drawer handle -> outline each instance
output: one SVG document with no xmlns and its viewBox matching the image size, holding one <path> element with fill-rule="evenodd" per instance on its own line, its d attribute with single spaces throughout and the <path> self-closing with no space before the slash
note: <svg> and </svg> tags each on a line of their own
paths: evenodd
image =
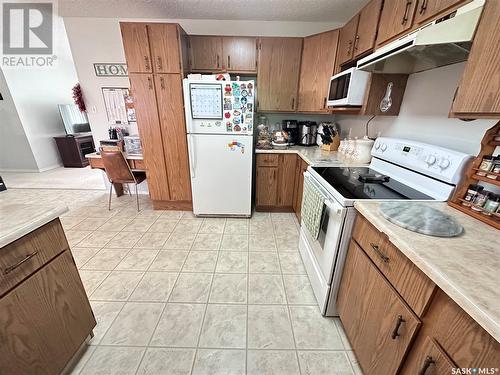
<svg viewBox="0 0 500 375">
<path fill-rule="evenodd" d="M 435 360 L 430 356 L 426 356 L 426 357 L 420 370 L 418 373 L 418 375 L 425 375 L 425 374 L 430 366 L 433 364 L 435 364 Z"/>
<path fill-rule="evenodd" d="M 23 259 L 17 263 L 13 265 L 8 267 L 4 270 L 4 274 L 6 275 L 22 265 L 22 264 L 26 262 L 38 254 L 38 251 L 36 251 L 28 255 Z"/>
<path fill-rule="evenodd" d="M 379 246 L 372 243 L 370 243 L 370 244 L 372 248 L 379 256 L 383 262 L 388 263 L 390 259 L 388 256 L 387 256 L 380 250 Z"/>
<path fill-rule="evenodd" d="M 403 16 L 403 18 L 401 24 L 404 25 L 408 20 L 408 15 L 409 9 L 412 3 L 412 1 L 407 1 L 405 8 L 405 12 Z"/>
<path fill-rule="evenodd" d="M 399 335 L 400 337 L 399 331 L 399 327 L 400 329 L 401 324 L 407 322 L 403 319 L 402 315 L 399 315 L 396 322 L 396 325 L 393 331 L 391 336 L 394 341 Z"/>
</svg>

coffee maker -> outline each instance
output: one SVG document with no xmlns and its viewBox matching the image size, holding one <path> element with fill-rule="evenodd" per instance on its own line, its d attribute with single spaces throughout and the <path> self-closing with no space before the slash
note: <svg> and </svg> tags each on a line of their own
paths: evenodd
<svg viewBox="0 0 500 375">
<path fill-rule="evenodd" d="M 316 145 L 317 133 L 317 123 L 312 121 L 299 121 L 298 124 L 298 129 L 299 139 L 298 144 L 305 146 L 311 146 Z"/>
<path fill-rule="evenodd" d="M 296 120 L 282 120 L 282 130 L 287 132 L 289 135 L 289 144 L 292 145 L 297 144 L 299 141 L 299 132 L 298 121 Z"/>
</svg>

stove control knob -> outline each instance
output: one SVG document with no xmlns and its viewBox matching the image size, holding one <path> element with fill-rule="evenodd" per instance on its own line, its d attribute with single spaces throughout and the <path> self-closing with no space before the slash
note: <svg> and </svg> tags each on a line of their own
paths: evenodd
<svg viewBox="0 0 500 375">
<path fill-rule="evenodd" d="M 387 144 L 383 143 L 381 146 L 381 151 L 383 152 L 387 150 Z"/>
<path fill-rule="evenodd" d="M 449 159 L 444 159 L 444 158 L 439 162 L 438 166 L 443 170 L 449 167 L 451 163 Z"/>
<path fill-rule="evenodd" d="M 377 151 L 380 147 L 380 142 L 377 141 L 374 146 Z"/>
<path fill-rule="evenodd" d="M 426 162 L 428 166 L 432 166 L 436 161 L 436 157 L 433 155 L 428 155 L 425 160 L 425 162 Z"/>
</svg>

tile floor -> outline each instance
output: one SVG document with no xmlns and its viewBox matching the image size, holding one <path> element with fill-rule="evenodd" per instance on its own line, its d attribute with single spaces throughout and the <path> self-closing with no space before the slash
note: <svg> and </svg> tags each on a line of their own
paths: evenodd
<svg viewBox="0 0 500 375">
<path fill-rule="evenodd" d="M 298 251 L 298 223 L 292 214 L 255 213 L 251 219 L 196 218 L 189 212 L 153 211 L 148 197 L 141 197 L 141 212 L 136 212 L 133 197 L 113 198 L 113 211 L 106 210 L 106 193 L 98 191 L 9 189 L 8 195 L 0 194 L 0 199 L 23 203 L 68 205 L 70 209 L 61 219 L 98 323 L 89 346 L 73 370 L 73 374 L 204 374 L 284 374 L 288 375 L 357 374 L 361 372 L 338 319 L 321 317 Z"/>
</svg>

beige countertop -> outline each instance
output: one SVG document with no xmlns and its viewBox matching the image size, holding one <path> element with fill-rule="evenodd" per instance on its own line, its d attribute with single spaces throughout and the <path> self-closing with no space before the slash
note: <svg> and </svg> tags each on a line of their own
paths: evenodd
<svg viewBox="0 0 500 375">
<path fill-rule="evenodd" d="M 433 237 L 409 231 L 387 221 L 381 214 L 379 210 L 379 202 L 370 202 L 360 201 L 355 203 L 356 209 L 364 216 L 380 231 L 385 233 L 393 244 L 398 248 L 441 289 L 491 335 L 500 343 L 500 250 L 499 231 L 440 202 L 425 203 L 450 215 L 464 227 L 464 233 L 458 237 L 448 238 Z"/>
<path fill-rule="evenodd" d="M 124 153 L 126 159 L 133 160 L 143 160 L 143 156 L 141 155 L 129 155 L 126 153 Z M 98 159 L 102 158 L 101 155 L 96 152 L 92 153 L 90 153 L 85 155 L 85 158 L 91 158 Z"/>
<path fill-rule="evenodd" d="M 304 161 L 310 165 L 315 166 L 329 167 L 330 166 L 343 166 L 347 165 L 352 166 L 366 166 L 366 163 L 356 163 L 346 159 L 336 151 L 329 152 L 323 150 L 318 146 L 312 146 L 308 147 L 304 146 L 291 146 L 290 148 L 284 149 L 272 149 L 268 150 L 262 149 L 255 149 L 255 153 L 275 153 L 280 154 L 285 153 L 298 154 Z"/>
<path fill-rule="evenodd" d="M 21 204 L 15 204 L 9 203 L 0 199 L 0 248 L 1 248 L 20 238 L 44 225 L 68 211 L 68 208 L 63 206 L 56 207 L 52 206 L 44 206 Z M 2 192 L 2 194 L 8 194 L 8 192 Z"/>
</svg>

